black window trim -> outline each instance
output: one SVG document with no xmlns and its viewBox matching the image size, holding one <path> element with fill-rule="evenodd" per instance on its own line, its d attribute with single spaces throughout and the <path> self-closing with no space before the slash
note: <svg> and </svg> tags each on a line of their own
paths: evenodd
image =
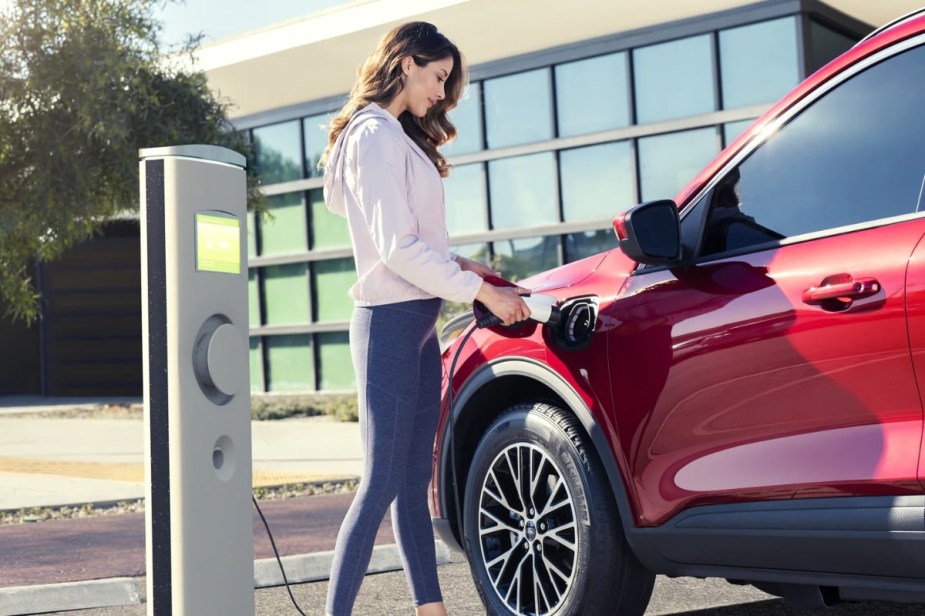
<svg viewBox="0 0 925 616">
<path fill-rule="evenodd" d="M 732 257 L 756 253 L 811 241 L 828 238 L 910 221 L 925 217 L 925 212 L 914 212 L 911 213 L 827 229 L 819 231 L 792 236 L 783 240 L 764 242 L 739 249 L 710 254 L 691 261 L 690 265 L 696 265 L 723 260 Z"/>
</svg>

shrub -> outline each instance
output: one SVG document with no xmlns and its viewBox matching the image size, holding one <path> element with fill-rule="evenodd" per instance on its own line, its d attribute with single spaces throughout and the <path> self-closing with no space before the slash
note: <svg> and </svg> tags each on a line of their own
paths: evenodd
<svg viewBox="0 0 925 616">
<path fill-rule="evenodd" d="M 339 421 L 358 421 L 357 398 L 356 394 L 293 394 L 291 395 L 255 395 L 251 397 L 252 418 L 256 420 L 274 420 L 298 417 L 307 417 L 323 415 L 329 415 Z"/>
</svg>

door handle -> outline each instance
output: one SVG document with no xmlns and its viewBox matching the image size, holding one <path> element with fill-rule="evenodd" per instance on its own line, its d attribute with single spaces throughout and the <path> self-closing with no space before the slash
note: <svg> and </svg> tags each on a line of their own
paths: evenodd
<svg viewBox="0 0 925 616">
<path fill-rule="evenodd" d="M 846 303 L 876 294 L 882 289 L 879 281 L 874 278 L 853 279 L 850 275 L 841 274 L 835 276 L 831 276 L 822 281 L 820 286 L 807 288 L 803 293 L 802 298 L 804 303 L 811 305 L 818 305 L 831 300 L 840 300 Z"/>
</svg>

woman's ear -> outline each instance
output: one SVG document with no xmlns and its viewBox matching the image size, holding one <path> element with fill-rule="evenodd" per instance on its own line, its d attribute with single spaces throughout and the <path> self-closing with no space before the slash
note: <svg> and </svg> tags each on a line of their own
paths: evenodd
<svg viewBox="0 0 925 616">
<path fill-rule="evenodd" d="M 409 56 L 402 59 L 402 67 L 404 75 L 410 75 L 411 69 L 413 63 L 413 59 Z"/>
</svg>

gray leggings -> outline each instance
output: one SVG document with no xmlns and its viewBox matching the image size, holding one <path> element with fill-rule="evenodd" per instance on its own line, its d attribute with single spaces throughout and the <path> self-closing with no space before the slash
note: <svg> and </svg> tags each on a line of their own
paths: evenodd
<svg viewBox="0 0 925 616">
<path fill-rule="evenodd" d="M 442 300 L 428 299 L 354 309 L 350 327 L 350 343 L 358 390 L 360 430 L 365 447 L 365 468 L 356 496 L 344 519 L 337 538 L 326 608 L 331 616 L 349 616 L 370 560 L 377 531 L 390 504 L 393 528 L 415 606 L 442 600 L 437 574 L 433 531 L 427 501 L 427 490 L 432 471 L 433 444 L 439 413 L 441 369 L 438 344 L 434 328 Z"/>
</svg>

